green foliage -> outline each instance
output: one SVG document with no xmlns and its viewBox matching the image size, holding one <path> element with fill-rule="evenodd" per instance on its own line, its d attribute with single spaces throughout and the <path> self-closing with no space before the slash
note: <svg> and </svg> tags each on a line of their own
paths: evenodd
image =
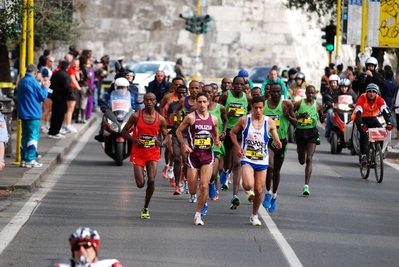
<svg viewBox="0 0 399 267">
<path fill-rule="evenodd" d="M 334 16 L 336 13 L 336 5 L 337 1 L 335 0 L 287 0 L 286 7 L 292 9 L 299 9 L 305 11 L 308 15 L 309 16 L 315 13 L 319 16 L 317 17 L 322 17 L 328 14 L 332 14 Z"/>
</svg>

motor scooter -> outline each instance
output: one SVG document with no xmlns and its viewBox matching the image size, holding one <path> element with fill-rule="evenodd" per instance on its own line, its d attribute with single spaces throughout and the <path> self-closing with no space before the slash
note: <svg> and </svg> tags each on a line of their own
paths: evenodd
<svg viewBox="0 0 399 267">
<path fill-rule="evenodd" d="M 127 122 L 130 117 L 135 111 L 131 106 L 131 101 L 129 92 L 125 90 L 115 90 L 111 92 L 110 99 L 110 107 L 106 109 L 105 108 L 103 121 L 104 133 L 104 140 L 103 147 L 105 152 L 108 156 L 114 160 L 117 166 L 123 166 L 123 160 L 129 157 L 131 153 L 132 146 L 132 142 L 127 140 L 123 135 L 122 137 L 121 131 Z"/>
<path fill-rule="evenodd" d="M 336 154 L 341 153 L 342 149 L 345 148 L 353 149 L 353 145 L 349 142 L 345 142 L 345 135 L 344 137 L 345 129 L 345 125 L 350 123 L 354 107 L 352 97 L 349 95 L 338 95 L 338 101 L 334 101 L 333 105 L 332 122 L 331 120 L 332 125 L 330 138 L 326 138 L 330 144 L 330 150 L 331 154 Z"/>
</svg>

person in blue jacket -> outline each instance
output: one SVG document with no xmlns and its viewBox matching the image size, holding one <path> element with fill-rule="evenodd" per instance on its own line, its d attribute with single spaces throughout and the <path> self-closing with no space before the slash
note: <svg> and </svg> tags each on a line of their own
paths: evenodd
<svg viewBox="0 0 399 267">
<path fill-rule="evenodd" d="M 27 67 L 25 76 L 18 82 L 17 93 L 18 105 L 17 103 L 18 117 L 22 123 L 21 155 L 21 167 L 25 167 L 29 168 L 36 167 L 41 167 L 43 163 L 36 163 L 37 149 L 40 133 L 39 135 L 40 122 L 42 115 L 42 108 L 41 103 L 47 98 L 48 92 L 48 88 L 50 85 L 50 80 L 43 80 L 41 84 L 35 78 L 38 72 L 36 65 L 30 63 Z"/>
</svg>

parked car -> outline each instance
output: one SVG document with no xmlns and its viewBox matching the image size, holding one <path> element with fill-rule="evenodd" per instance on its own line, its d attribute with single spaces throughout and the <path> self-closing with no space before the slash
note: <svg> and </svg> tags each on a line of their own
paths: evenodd
<svg viewBox="0 0 399 267">
<path fill-rule="evenodd" d="M 134 83 L 138 88 L 141 95 L 146 93 L 146 87 L 150 82 L 154 80 L 156 71 L 161 70 L 165 73 L 166 76 L 170 76 L 170 80 L 176 77 L 176 74 L 174 69 L 175 65 L 175 62 L 167 61 L 142 61 L 133 66 L 133 70 L 135 73 L 135 78 Z"/>
</svg>

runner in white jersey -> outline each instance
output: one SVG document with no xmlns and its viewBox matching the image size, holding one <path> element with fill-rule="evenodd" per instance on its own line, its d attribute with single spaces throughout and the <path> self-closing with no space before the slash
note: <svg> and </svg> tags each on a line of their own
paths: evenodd
<svg viewBox="0 0 399 267">
<path fill-rule="evenodd" d="M 282 145 L 279 139 L 276 126 L 274 120 L 264 115 L 263 114 L 265 106 L 263 97 L 257 96 L 252 99 L 252 114 L 240 118 L 230 132 L 230 136 L 231 140 L 238 152 L 238 156 L 241 158 L 242 172 L 242 185 L 245 191 L 254 188 L 255 194 L 252 211 L 250 218 L 250 223 L 255 226 L 260 226 L 261 222 L 258 218 L 258 210 L 262 201 L 263 187 L 265 183 L 269 157 L 267 147 L 269 138 L 268 133 L 270 132 L 277 149 L 281 149 Z M 242 130 L 242 144 L 240 145 L 237 140 L 237 134 Z"/>
</svg>

